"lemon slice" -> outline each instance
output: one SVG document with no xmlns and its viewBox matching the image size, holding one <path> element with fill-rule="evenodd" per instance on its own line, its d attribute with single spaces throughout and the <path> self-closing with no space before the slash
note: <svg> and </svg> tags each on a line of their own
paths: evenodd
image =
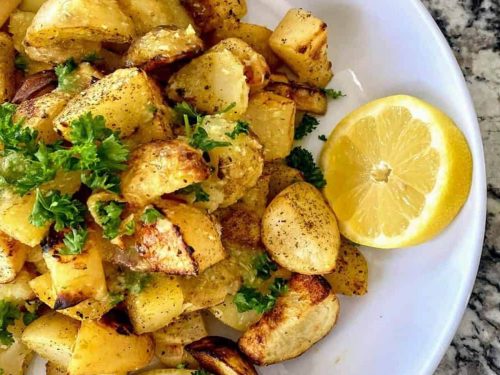
<svg viewBox="0 0 500 375">
<path fill-rule="evenodd" d="M 393 248 L 413 245 L 426 241 L 440 232 L 451 222 L 465 202 L 471 185 L 472 167 L 471 154 L 464 136 L 449 117 L 428 103 L 414 97 L 399 95 L 376 100 L 357 109 L 342 120 L 333 131 L 322 152 L 321 163 L 327 183 L 324 193 L 338 219 L 341 233 L 353 242 L 379 248 Z"/>
</svg>

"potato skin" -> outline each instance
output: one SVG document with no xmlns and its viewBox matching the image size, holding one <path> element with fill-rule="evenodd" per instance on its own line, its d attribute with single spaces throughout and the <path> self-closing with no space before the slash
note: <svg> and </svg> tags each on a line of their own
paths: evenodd
<svg viewBox="0 0 500 375">
<path fill-rule="evenodd" d="M 0 231 L 0 284 L 7 283 L 14 280 L 21 269 L 22 269 L 28 253 L 29 247 Z"/>
<path fill-rule="evenodd" d="M 200 363 L 203 368 L 207 369 L 217 375 L 257 375 L 255 368 L 239 350 L 237 345 L 232 341 L 224 337 L 212 336 L 208 336 L 192 343 L 186 346 L 186 350 Z"/>
<path fill-rule="evenodd" d="M 239 340 L 239 348 L 255 363 L 259 365 L 268 365 L 297 357 L 302 354 L 318 341 L 328 334 L 337 321 L 339 309 L 339 303 L 326 280 L 320 276 L 313 276 L 294 274 L 288 284 L 288 292 L 278 298 L 276 305 L 257 322 L 246 331 Z"/>
<path fill-rule="evenodd" d="M 130 203 L 137 206 L 144 206 L 164 194 L 171 193 L 192 184 L 205 180 L 209 175 L 209 169 L 203 159 L 200 151 L 179 140 L 157 141 L 142 145 L 131 154 L 128 163 L 128 168 L 122 173 L 122 192 L 125 199 Z"/>
<path fill-rule="evenodd" d="M 311 275 L 327 273 L 334 270 L 340 244 L 340 236 L 336 219 L 332 211 L 326 203 L 318 190 L 308 183 L 298 182 L 288 187 L 275 197 L 266 209 L 262 221 L 262 240 L 273 260 L 282 266 L 294 272 Z"/>
<path fill-rule="evenodd" d="M 193 17 L 197 25 L 204 33 L 209 32 L 223 25 L 224 21 L 230 19 L 236 21 L 243 17 L 247 12 L 247 7 L 246 0 L 181 0 L 182 4 L 186 7 Z"/>
<path fill-rule="evenodd" d="M 15 71 L 14 62 L 14 48 L 13 43 L 11 38 L 8 34 L 0 32 L 0 103 L 7 102 L 11 100 L 14 95 L 15 87 L 15 79 L 14 75 Z"/>
</svg>

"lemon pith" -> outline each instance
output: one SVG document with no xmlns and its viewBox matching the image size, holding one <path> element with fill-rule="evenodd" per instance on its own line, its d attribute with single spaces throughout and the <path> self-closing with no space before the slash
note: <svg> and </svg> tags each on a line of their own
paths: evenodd
<svg viewBox="0 0 500 375">
<path fill-rule="evenodd" d="M 324 194 L 337 216 L 341 233 L 350 240 L 360 244 L 381 248 L 404 247 L 424 242 L 439 233 L 451 222 L 465 202 L 470 189 L 472 173 L 472 157 L 464 136 L 449 117 L 433 106 L 417 98 L 403 95 L 397 95 L 376 100 L 359 108 L 344 118 L 333 131 L 322 152 L 320 163 L 327 181 Z"/>
</svg>

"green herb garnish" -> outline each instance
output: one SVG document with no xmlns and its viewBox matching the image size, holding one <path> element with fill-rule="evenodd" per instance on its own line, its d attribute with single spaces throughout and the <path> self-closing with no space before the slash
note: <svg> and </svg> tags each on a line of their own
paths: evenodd
<svg viewBox="0 0 500 375">
<path fill-rule="evenodd" d="M 310 115 L 306 114 L 305 113 L 300 123 L 296 129 L 295 130 L 294 140 L 299 140 L 303 138 L 308 134 L 314 131 L 319 124 L 319 121 L 314 117 Z"/>
<path fill-rule="evenodd" d="M 326 184 L 323 174 L 319 167 L 316 166 L 314 159 L 311 153 L 307 150 L 300 147 L 295 147 L 287 157 L 286 160 L 287 164 L 291 167 L 299 170 L 303 173 L 305 180 L 313 185 L 319 189 L 323 188 Z"/>
<path fill-rule="evenodd" d="M 151 282 L 153 278 L 151 274 L 147 273 L 136 272 L 130 271 L 125 272 L 125 281 L 124 288 L 129 292 L 134 294 L 138 294 L 146 288 Z"/>
<path fill-rule="evenodd" d="M 37 148 L 37 140 L 38 132 L 28 127 L 23 126 L 24 122 L 23 120 L 14 122 L 13 118 L 17 108 L 14 104 L 8 103 L 4 103 L 0 105 L 0 141 L 3 145 L 3 154 L 7 151 L 18 151 L 27 154 L 33 154 Z"/>
<path fill-rule="evenodd" d="M 252 310 L 262 313 L 269 311 L 275 306 L 277 298 L 287 291 L 287 280 L 280 278 L 276 278 L 271 286 L 270 286 L 268 294 L 263 294 L 254 288 L 246 286 L 241 287 L 236 294 L 233 300 L 237 308 L 240 313 Z"/>
<path fill-rule="evenodd" d="M 323 134 L 321 135 L 320 136 L 319 134 L 318 139 L 324 142 L 325 142 L 327 141 L 327 137 Z"/>
<path fill-rule="evenodd" d="M 125 205 L 124 203 L 113 201 L 99 201 L 96 206 L 96 210 L 98 219 L 98 223 L 102 226 L 103 230 L 104 237 L 108 239 L 112 239 L 118 236 L 121 223 L 121 215 L 124 209 Z"/>
<path fill-rule="evenodd" d="M 28 61 L 26 57 L 26 56 L 20 54 L 18 55 L 17 55 L 14 62 L 16 69 L 24 71 L 26 71 L 28 67 Z"/>
<path fill-rule="evenodd" d="M 59 250 L 59 254 L 64 255 L 77 255 L 82 253 L 86 240 L 88 236 L 88 232 L 86 228 L 81 227 L 77 228 L 71 228 L 70 232 L 66 233 L 64 237 L 63 242 L 65 246 Z"/>
<path fill-rule="evenodd" d="M 0 344 L 10 346 L 14 341 L 12 333 L 7 330 L 8 326 L 13 325 L 16 319 L 20 319 L 21 315 L 20 311 L 17 305 L 9 301 L 4 300 L 0 300 Z"/>
<path fill-rule="evenodd" d="M 323 88 L 322 90 L 321 88 L 321 92 L 327 96 L 325 97 L 327 97 L 334 100 L 339 98 L 341 97 L 345 97 L 346 95 L 341 91 L 340 90 L 328 89 Z"/>
<path fill-rule="evenodd" d="M 155 224 L 158 219 L 163 218 L 163 214 L 154 208 L 147 208 L 143 213 L 141 217 L 141 220 L 146 224 Z"/>
<path fill-rule="evenodd" d="M 186 195 L 194 193 L 195 195 L 195 202 L 204 202 L 209 201 L 210 197 L 209 194 L 204 191 L 200 183 L 195 183 L 183 188 L 178 190 L 177 193 L 181 194 Z"/>
<path fill-rule="evenodd" d="M 97 61 L 103 60 L 103 57 L 99 56 L 97 52 L 92 52 L 82 58 L 83 63 L 84 62 L 93 63 Z"/>
<path fill-rule="evenodd" d="M 71 92 L 74 88 L 76 82 L 76 78 L 73 72 L 77 69 L 77 65 L 73 58 L 67 60 L 62 64 L 60 64 L 55 67 L 55 73 L 58 79 L 58 88 L 65 92 Z"/>
<path fill-rule="evenodd" d="M 217 141 L 213 140 L 208 137 L 208 134 L 204 128 L 200 126 L 197 126 L 192 134 L 191 138 L 188 143 L 193 147 L 197 148 L 203 151 L 209 151 L 215 148 L 220 147 L 225 147 L 231 145 L 231 142 Z"/>
<path fill-rule="evenodd" d="M 244 121 L 238 120 L 235 126 L 234 130 L 229 133 L 224 133 L 232 139 L 234 139 L 240 134 L 249 134 L 249 125 L 248 123 Z"/>
<path fill-rule="evenodd" d="M 277 264 L 273 262 L 270 258 L 267 253 L 262 253 L 254 258 L 253 262 L 253 266 L 256 271 L 256 276 L 264 280 L 270 279 L 272 272 L 279 270 Z"/>
</svg>

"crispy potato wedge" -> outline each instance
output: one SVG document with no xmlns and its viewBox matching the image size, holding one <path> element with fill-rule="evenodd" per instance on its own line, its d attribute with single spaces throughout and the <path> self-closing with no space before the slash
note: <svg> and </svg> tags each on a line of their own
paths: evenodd
<svg viewBox="0 0 500 375">
<path fill-rule="evenodd" d="M 242 22 L 236 22 L 233 20 L 226 20 L 221 27 L 218 27 L 212 34 L 211 40 L 213 45 L 227 38 L 238 38 L 249 44 L 253 49 L 264 57 L 268 65 L 273 69 L 277 68 L 281 63 L 269 45 L 269 39 L 273 31 L 263 26 Z"/>
<path fill-rule="evenodd" d="M 142 142 L 151 141 L 155 139 L 166 139 L 171 138 L 170 119 L 167 108 L 163 103 L 160 92 L 153 81 L 143 72 L 134 67 L 129 69 L 120 69 L 98 81 L 71 99 L 65 108 L 56 118 L 54 122 L 57 131 L 61 133 L 64 138 L 69 140 L 70 123 L 89 111 L 95 116 L 101 115 L 105 118 L 107 127 L 120 133 L 121 138 L 132 137 L 135 133 L 144 131 Z M 150 131 L 158 127 L 163 130 L 161 138 L 155 133 Z M 149 139 L 143 137 L 148 133 L 151 133 Z"/>
<path fill-rule="evenodd" d="M 236 343 L 224 337 L 208 336 L 186 346 L 186 350 L 198 361 L 203 368 L 207 369 L 217 375 L 257 375 L 255 368 L 245 356 L 240 352 Z"/>
<path fill-rule="evenodd" d="M 45 359 L 54 363 L 60 367 L 66 369 L 70 362 L 80 323 L 68 317 L 54 312 L 44 315 L 37 319 L 26 328 L 22 335 L 22 340 L 25 345 Z"/>
<path fill-rule="evenodd" d="M 35 277 L 34 273 L 26 269 L 21 269 L 17 274 L 16 278 L 8 283 L 4 283 L 0 284 L 0 300 L 7 300 L 17 302 L 22 302 L 33 299 L 35 295 L 30 286 L 30 281 Z"/>
<path fill-rule="evenodd" d="M 216 211 L 219 217 L 222 228 L 222 238 L 226 241 L 230 241 L 249 246 L 259 246 L 261 243 L 261 221 L 259 215 L 255 212 L 234 205 L 227 208 Z"/>
<path fill-rule="evenodd" d="M 68 367 L 68 372 L 73 375 L 111 374 L 132 371 L 143 367 L 148 364 L 152 357 L 154 351 L 152 339 L 146 335 L 139 336 L 132 333 L 128 326 L 121 324 L 121 316 L 118 321 L 107 316 L 99 321 L 84 321 L 79 329 L 70 363 Z"/>
<path fill-rule="evenodd" d="M 6 22 L 10 15 L 18 6 L 21 2 L 21 0 L 6 0 L 2 1 L 2 6 L 0 9 L 0 28 Z"/>
<path fill-rule="evenodd" d="M 192 60 L 169 78 L 167 89 L 167 94 L 170 99 L 177 102 L 185 101 L 194 106 L 197 110 L 210 114 L 214 114 L 224 110 L 234 104 L 232 108 L 224 113 L 224 117 L 236 120 L 246 111 L 248 104 L 249 87 L 246 81 L 243 64 L 228 50 L 208 52 Z"/>
<path fill-rule="evenodd" d="M 323 198 L 320 192 L 313 186 L 304 182 L 298 182 L 286 188 L 274 198 L 266 209 L 262 221 L 262 240 L 273 260 L 282 266 L 294 272 L 313 275 L 327 273 L 334 270 L 340 245 L 340 236 L 336 219 L 332 211 Z"/>
<path fill-rule="evenodd" d="M 199 368 L 199 365 L 195 359 L 185 350 L 183 345 L 177 344 L 170 345 L 159 342 L 157 344 L 155 341 L 155 355 L 162 364 L 168 367 L 173 368 L 180 366 L 185 366 L 188 368 Z"/>
<path fill-rule="evenodd" d="M 175 277 L 159 274 L 154 274 L 151 281 L 140 293 L 130 293 L 125 300 L 130 319 L 136 333 L 141 334 L 155 331 L 169 324 L 182 313 L 183 301 L 183 297 L 182 290 L 177 279 Z"/>
<path fill-rule="evenodd" d="M 76 320 L 98 320 L 114 306 L 107 295 L 103 300 L 88 299 L 81 302 L 72 307 L 58 310 L 58 312 Z M 49 273 L 45 273 L 29 281 L 29 285 L 36 297 L 52 309 L 53 309 L 57 298 L 57 296 L 52 286 L 52 281 Z"/>
<path fill-rule="evenodd" d="M 264 57 L 253 49 L 251 46 L 242 40 L 237 38 L 229 38 L 221 41 L 210 49 L 213 51 L 219 51 L 228 50 L 244 65 L 246 80 L 250 88 L 250 92 L 256 92 L 261 90 L 268 84 L 270 73 L 270 69 Z"/>
<path fill-rule="evenodd" d="M 122 193 L 126 201 L 137 206 L 143 206 L 155 200 L 164 194 L 171 193 L 187 186 L 207 179 L 210 173 L 208 165 L 204 162 L 201 152 L 193 148 L 186 143 L 178 140 L 158 141 L 142 145 L 131 154 L 128 163 L 128 168 L 123 173 L 121 177 Z"/>
<path fill-rule="evenodd" d="M 182 4 L 186 7 L 193 17 L 197 26 L 205 33 L 213 30 L 220 26 L 229 19 L 236 21 L 243 17 L 247 12 L 246 0 L 181 0 Z"/>
<path fill-rule="evenodd" d="M 288 284 L 288 292 L 277 299 L 276 305 L 242 335 L 238 343 L 241 350 L 255 363 L 261 365 L 267 365 L 298 357 L 327 334 L 335 325 L 339 311 L 339 303 L 326 280 L 320 276 L 311 276 L 294 274 Z"/>
<path fill-rule="evenodd" d="M 269 192 L 267 198 L 270 203 L 274 197 L 287 187 L 297 182 L 305 181 L 301 172 L 296 169 L 292 168 L 288 166 L 281 160 L 276 160 L 274 161 L 265 163 L 264 168 L 263 175 L 270 175 L 269 188 Z"/>
<path fill-rule="evenodd" d="M 34 130 L 38 131 L 38 135 L 39 139 L 47 144 L 51 144 L 58 140 L 62 139 L 55 131 L 53 127 L 54 118 L 61 112 L 68 102 L 71 97 L 70 95 L 62 92 L 52 92 L 23 102 L 18 106 L 13 120 L 18 121 L 24 118 L 24 125 Z"/>
<path fill-rule="evenodd" d="M 10 282 L 14 280 L 23 266 L 26 259 L 29 247 L 25 245 L 4 233 L 0 231 L 0 284 Z"/>
<path fill-rule="evenodd" d="M 174 26 L 159 26 L 149 32 L 140 38 L 135 39 L 124 57 L 125 65 L 129 67 L 135 66 L 142 67 L 146 72 L 172 63 L 179 60 L 196 56 L 204 49 L 204 43 L 196 34 L 196 32 L 190 24 L 186 28 L 181 28 Z"/>
<path fill-rule="evenodd" d="M 294 82 L 289 80 L 285 74 L 273 74 L 270 76 L 270 80 L 266 88 L 266 90 L 290 99 L 295 102 L 297 110 L 313 113 L 321 115 L 325 114 L 327 109 L 327 100 L 326 96 L 319 88 L 300 83 Z"/>
<path fill-rule="evenodd" d="M 277 95 L 271 92 L 261 92 L 254 95 L 250 98 L 247 111 L 243 118 L 249 122 L 250 128 L 257 136 L 264 147 L 264 159 L 267 161 L 286 157 L 292 149 L 294 138 L 296 106 L 293 100 Z"/>
<path fill-rule="evenodd" d="M 198 202 L 194 205 L 207 209 L 211 212 L 219 207 L 227 207 L 235 203 L 246 194 L 249 189 L 255 186 L 262 172 L 263 164 L 262 151 L 262 147 L 255 137 L 250 134 L 240 134 L 233 140 L 226 134 L 233 131 L 236 123 L 227 120 L 219 116 L 212 116 L 205 118 L 204 127 L 210 139 L 230 143 L 228 146 L 215 148 L 208 152 L 211 167 L 213 168 L 213 172 L 209 179 L 201 183 L 203 190 L 207 192 L 210 199 L 206 202 Z"/>
<path fill-rule="evenodd" d="M 310 12 L 303 9 L 290 9 L 270 37 L 269 44 L 272 49 L 298 76 L 300 81 L 319 87 L 325 87 L 333 76 L 331 69 L 331 63 L 328 59 L 327 52 L 327 25 L 321 20 L 314 16 Z"/>
<path fill-rule="evenodd" d="M 131 17 L 135 25 L 136 31 L 139 36 L 146 34 L 158 26 L 169 25 L 174 25 L 180 28 L 187 28 L 190 24 L 194 26 L 194 21 L 184 7 L 181 5 L 179 0 L 118 0 L 123 11 Z"/>
<path fill-rule="evenodd" d="M 332 290 L 336 293 L 350 296 L 357 295 L 363 295 L 367 293 L 368 289 L 368 267 L 367 262 L 363 255 L 357 247 L 350 244 L 343 240 L 339 251 L 335 269 L 332 273 L 323 275 L 328 281 L 332 287 Z"/>
<path fill-rule="evenodd" d="M 0 104 L 9 101 L 13 98 L 15 89 L 15 78 L 14 55 L 14 48 L 12 38 L 8 34 L 0 32 Z"/>
<path fill-rule="evenodd" d="M 92 299 L 103 300 L 107 295 L 107 288 L 100 253 L 96 246 L 100 242 L 94 241 L 93 232 L 90 232 L 84 246 L 81 254 L 73 255 L 64 255 L 60 254 L 61 249 L 67 246 L 62 242 L 63 236 L 62 232 L 56 233 L 51 232 L 48 237 L 42 245 L 44 259 L 50 272 L 53 290 L 55 291 L 56 299 L 53 306 L 55 310 L 64 309 L 74 306 L 88 299 Z"/>
<path fill-rule="evenodd" d="M 171 200 L 164 200 L 156 202 L 156 204 L 170 221 L 177 227 L 181 234 L 184 241 L 192 251 L 191 255 L 197 265 L 198 272 L 202 272 L 211 266 L 221 261 L 228 256 L 221 242 L 221 231 L 220 224 L 211 216 L 197 208 L 178 202 Z"/>
<path fill-rule="evenodd" d="M 84 41 L 126 43 L 131 41 L 135 35 L 134 25 L 128 16 L 124 14 L 115 0 L 49 0 L 40 7 L 26 35 L 25 44 L 34 47 L 44 47 L 51 46 L 64 41 Z"/>
<path fill-rule="evenodd" d="M 260 314 L 254 310 L 247 311 L 242 313 L 238 312 L 237 308 L 233 301 L 234 299 L 234 295 L 228 295 L 223 303 L 209 308 L 209 311 L 219 320 L 223 323 L 232 328 L 236 330 L 244 332 L 252 325 L 258 321 L 263 316 Z"/>
</svg>

